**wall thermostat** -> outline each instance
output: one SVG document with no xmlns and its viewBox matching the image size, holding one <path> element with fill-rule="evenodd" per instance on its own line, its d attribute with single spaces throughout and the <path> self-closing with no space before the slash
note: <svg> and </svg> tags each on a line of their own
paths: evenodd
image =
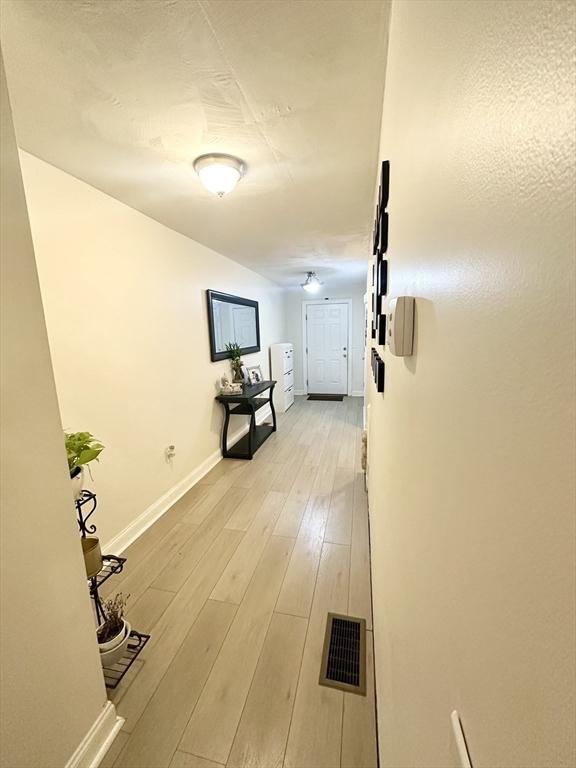
<svg viewBox="0 0 576 768">
<path fill-rule="evenodd" d="M 414 297 L 398 297 L 391 300 L 389 304 L 388 323 L 388 340 L 391 353 L 396 356 L 412 356 L 413 348 L 414 318 Z"/>
</svg>

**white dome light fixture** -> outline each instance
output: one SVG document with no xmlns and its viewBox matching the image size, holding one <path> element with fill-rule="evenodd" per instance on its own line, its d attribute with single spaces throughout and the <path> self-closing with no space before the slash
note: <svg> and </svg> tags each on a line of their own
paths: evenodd
<svg viewBox="0 0 576 768">
<path fill-rule="evenodd" d="M 193 164 L 194 169 L 198 174 L 203 185 L 211 192 L 221 197 L 233 190 L 238 182 L 246 174 L 246 164 L 240 159 L 230 155 L 216 153 L 203 155 L 197 158 Z"/>
<path fill-rule="evenodd" d="M 322 284 L 315 272 L 309 271 L 307 274 L 306 281 L 300 285 L 304 290 L 310 293 L 316 293 L 320 288 Z"/>
</svg>

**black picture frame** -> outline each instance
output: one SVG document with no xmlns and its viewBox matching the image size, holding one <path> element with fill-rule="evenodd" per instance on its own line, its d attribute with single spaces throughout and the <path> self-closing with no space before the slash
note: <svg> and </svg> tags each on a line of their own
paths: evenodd
<svg viewBox="0 0 576 768">
<path fill-rule="evenodd" d="M 379 356 L 377 360 L 376 377 L 376 388 L 379 393 L 384 393 L 385 377 L 385 365 L 383 360 Z"/>
<path fill-rule="evenodd" d="M 390 168 L 390 161 L 386 160 L 382 161 L 381 168 L 380 193 L 379 202 L 380 209 L 383 211 L 387 208 L 389 200 Z"/>
<path fill-rule="evenodd" d="M 380 258 L 378 265 L 378 274 L 377 278 L 378 284 L 378 292 L 381 298 L 386 296 L 388 292 L 388 259 Z"/>
<path fill-rule="evenodd" d="M 384 392 L 385 374 L 385 364 L 375 348 L 372 348 L 371 365 L 374 382 L 378 392 Z"/>
<path fill-rule="evenodd" d="M 379 253 L 384 254 L 387 252 L 388 246 L 388 237 L 389 221 L 389 217 L 387 211 L 381 210 L 379 225 L 378 232 L 379 230 L 379 245 L 378 249 Z"/>
<path fill-rule="evenodd" d="M 371 293 L 372 303 L 372 310 L 371 333 L 371 338 L 374 339 L 376 338 L 376 321 L 377 323 L 376 305 L 377 287 L 376 283 L 377 273 L 376 266 L 374 263 L 372 266 L 372 289 Z"/>
<path fill-rule="evenodd" d="M 388 260 L 383 258 L 382 254 L 379 251 L 376 262 L 376 279 L 375 294 L 376 298 L 375 305 L 375 316 L 376 318 L 374 324 L 377 330 L 378 330 L 382 314 L 383 298 L 387 295 L 388 289 Z"/>
<path fill-rule="evenodd" d="M 376 209 L 375 223 L 374 227 L 373 242 L 373 255 L 376 255 L 379 249 L 380 245 L 380 218 L 381 220 L 380 211 L 380 206 L 377 206 Z"/>
<path fill-rule="evenodd" d="M 209 331 L 211 358 L 212 362 L 218 361 L 231 358 L 231 353 L 227 351 L 217 351 L 216 346 L 213 309 L 213 301 L 216 300 L 227 303 L 252 307 L 255 309 L 256 339 L 257 343 L 253 346 L 240 348 L 241 354 L 249 354 L 261 351 L 260 340 L 259 305 L 257 301 L 212 290 L 207 290 L 207 302 Z"/>
<path fill-rule="evenodd" d="M 386 344 L 387 314 L 380 314 L 378 320 L 378 342 L 381 346 Z"/>
</svg>

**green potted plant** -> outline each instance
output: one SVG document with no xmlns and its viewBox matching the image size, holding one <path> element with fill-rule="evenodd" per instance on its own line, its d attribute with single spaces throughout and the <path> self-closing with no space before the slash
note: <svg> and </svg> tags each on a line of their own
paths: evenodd
<svg viewBox="0 0 576 768">
<path fill-rule="evenodd" d="M 122 593 L 118 593 L 113 597 L 105 600 L 102 606 L 104 620 L 97 629 L 97 636 L 102 667 L 111 667 L 121 659 L 125 652 L 129 641 L 131 628 L 129 624 L 124 617 L 124 612 L 129 595 L 124 597 Z"/>
<path fill-rule="evenodd" d="M 65 444 L 70 474 L 72 480 L 74 499 L 78 499 L 82 492 L 84 480 L 84 466 L 89 464 L 92 460 L 98 460 L 98 457 L 104 447 L 101 443 L 97 441 L 91 433 L 87 432 L 65 432 Z"/>
<path fill-rule="evenodd" d="M 244 382 L 244 376 L 242 372 L 241 348 L 236 342 L 226 344 L 226 349 L 230 354 L 231 364 L 234 382 Z"/>
</svg>

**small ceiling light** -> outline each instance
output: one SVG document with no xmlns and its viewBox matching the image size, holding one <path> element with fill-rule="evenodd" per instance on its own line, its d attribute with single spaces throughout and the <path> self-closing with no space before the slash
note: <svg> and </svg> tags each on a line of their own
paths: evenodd
<svg viewBox="0 0 576 768">
<path fill-rule="evenodd" d="M 307 274 L 306 281 L 300 285 L 304 290 L 310 293 L 316 293 L 320 288 L 322 284 L 315 272 L 308 271 Z"/>
<path fill-rule="evenodd" d="M 241 160 L 235 157 L 224 154 L 207 154 L 199 157 L 194 161 L 193 166 L 204 186 L 211 192 L 221 197 L 233 190 L 240 179 L 245 175 L 246 169 L 245 163 Z"/>
</svg>

